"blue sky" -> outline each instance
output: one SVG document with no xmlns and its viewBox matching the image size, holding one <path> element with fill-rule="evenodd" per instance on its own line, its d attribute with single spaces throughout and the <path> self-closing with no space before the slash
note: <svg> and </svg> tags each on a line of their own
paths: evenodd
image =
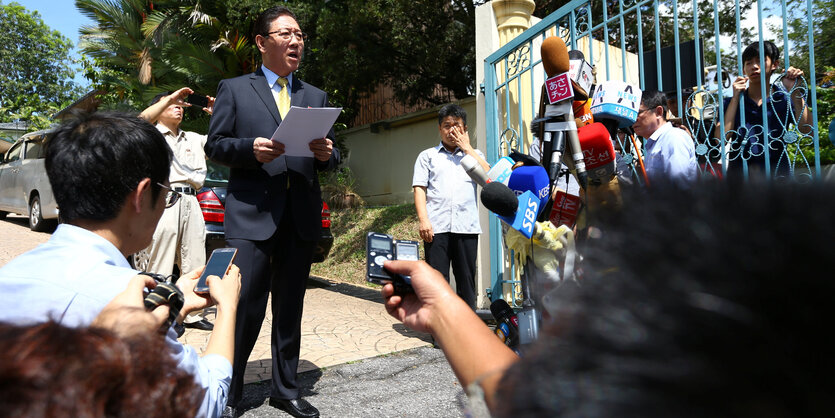
<svg viewBox="0 0 835 418">
<path fill-rule="evenodd" d="M 82 25 L 87 25 L 92 24 L 91 20 L 84 16 L 77 10 L 74 0 L 15 0 L 13 1 L 20 4 L 30 11 L 38 11 L 44 23 L 52 29 L 57 30 L 72 41 L 73 45 L 77 46 L 79 39 L 79 30 Z M 82 85 L 86 85 L 89 83 L 79 74 L 74 80 Z M 73 51 L 73 55 L 77 57 L 79 55 L 76 47 Z M 3 4 L 10 4 L 12 1 L 3 0 Z"/>
</svg>

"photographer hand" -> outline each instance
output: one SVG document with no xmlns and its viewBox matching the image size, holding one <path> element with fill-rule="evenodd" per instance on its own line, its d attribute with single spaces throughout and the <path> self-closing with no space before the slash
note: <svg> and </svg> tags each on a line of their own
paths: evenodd
<svg viewBox="0 0 835 418">
<path fill-rule="evenodd" d="M 387 284 L 382 289 L 386 309 L 390 315 L 401 321 L 408 327 L 417 331 L 430 332 L 441 347 L 450 365 L 464 388 L 476 381 L 480 381 L 489 407 L 493 407 L 495 390 L 505 369 L 518 360 L 518 356 L 512 351 L 488 328 L 468 305 L 454 293 L 441 274 L 423 261 L 391 261 L 385 263 L 384 267 L 391 272 L 411 275 L 411 284 L 414 289 L 415 294 L 395 295 L 393 285 Z"/>
<path fill-rule="evenodd" d="M 458 303 L 463 304 L 440 273 L 422 261 L 387 261 L 383 267 L 390 272 L 411 275 L 414 294 L 399 295 L 394 293 L 394 285 L 386 284 L 381 290 L 387 312 L 410 328 L 420 332 L 432 333 L 437 321 L 438 310 L 454 307 Z"/>
<path fill-rule="evenodd" d="M 217 303 L 217 314 L 213 330 L 203 355 L 215 354 L 225 357 L 231 364 L 234 360 L 236 315 L 241 285 L 241 275 L 238 267 L 233 264 L 223 279 L 213 275 L 207 277 L 210 295 Z"/>
<path fill-rule="evenodd" d="M 241 276 L 239 268 L 233 263 L 223 279 L 213 275 L 208 276 L 207 283 L 209 286 L 209 293 L 214 302 L 219 307 L 217 309 L 237 307 L 240 294 L 241 282 Z"/>
<path fill-rule="evenodd" d="M 168 318 L 169 310 L 168 305 L 162 305 L 149 312 L 145 310 L 143 288 L 153 289 L 156 285 L 154 279 L 146 275 L 137 275 L 130 280 L 126 289 L 109 302 L 92 322 L 90 326 L 107 329 L 124 338 L 144 333 L 155 333 Z"/>
<path fill-rule="evenodd" d="M 184 297 L 184 304 L 176 321 L 181 324 L 185 316 L 194 311 L 205 308 L 212 305 L 212 301 L 209 295 L 201 295 L 194 292 L 194 289 L 205 266 L 204 266 L 182 276 L 177 280 L 176 285 L 182 292 Z"/>
</svg>

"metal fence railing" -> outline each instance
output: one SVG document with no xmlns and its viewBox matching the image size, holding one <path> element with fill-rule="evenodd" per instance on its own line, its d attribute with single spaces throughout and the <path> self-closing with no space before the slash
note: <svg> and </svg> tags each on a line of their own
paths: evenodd
<svg viewBox="0 0 835 418">
<path fill-rule="evenodd" d="M 546 77 L 539 52 L 542 41 L 549 36 L 561 36 L 570 49 L 580 50 L 595 68 L 597 81 L 622 80 L 645 89 L 655 89 L 666 92 L 672 112 L 689 131 L 693 139 L 701 176 L 787 177 L 800 181 L 809 181 L 820 177 L 817 99 L 815 84 L 814 37 L 811 0 L 803 0 L 787 4 L 787 0 L 737 0 L 730 2 L 687 2 L 652 0 L 573 0 L 524 32 L 485 59 L 484 91 L 486 107 L 487 159 L 491 164 L 514 148 L 527 153 L 533 140 L 529 127 L 538 110 L 540 88 Z M 762 103 L 740 105 L 739 120 L 726 129 L 726 123 L 735 117 L 725 112 L 725 102 L 732 94 L 732 84 L 737 76 L 744 73 L 742 54 L 748 43 L 759 45 L 759 59 L 764 61 L 764 43 L 771 40 L 780 47 L 781 62 L 772 80 L 760 79 L 760 90 L 773 92 Z M 490 216 L 491 299 L 502 298 L 518 303 L 518 272 L 503 248 L 499 220 Z M 802 55 L 808 64 L 803 77 L 782 90 L 783 68 L 787 68 Z M 619 162 L 625 162 L 638 183 L 635 153 L 628 144 L 620 143 Z M 799 31 L 808 44 L 790 40 L 790 34 Z M 759 121 L 747 116 L 757 113 L 768 116 Z"/>
</svg>

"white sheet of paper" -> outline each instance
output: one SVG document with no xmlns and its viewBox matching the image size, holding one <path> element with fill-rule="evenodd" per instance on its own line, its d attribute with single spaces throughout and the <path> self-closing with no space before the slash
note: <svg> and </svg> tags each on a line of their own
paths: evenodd
<svg viewBox="0 0 835 418">
<path fill-rule="evenodd" d="M 283 143 L 285 147 L 284 156 L 315 157 L 309 146 L 311 140 L 324 138 L 328 133 L 341 112 L 342 108 L 309 108 L 292 106 L 273 134 L 271 140 Z"/>
</svg>

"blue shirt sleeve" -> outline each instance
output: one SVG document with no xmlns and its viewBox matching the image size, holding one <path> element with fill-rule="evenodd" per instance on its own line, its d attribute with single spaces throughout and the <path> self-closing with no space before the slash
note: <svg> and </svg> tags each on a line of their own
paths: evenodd
<svg viewBox="0 0 835 418">
<path fill-rule="evenodd" d="M 682 185 L 687 182 L 694 181 L 697 173 L 695 163 L 694 150 L 689 147 L 687 141 L 693 141 L 687 134 L 682 131 L 680 136 L 678 131 L 671 131 L 669 134 L 669 140 L 665 142 L 665 146 L 662 151 L 666 165 L 665 170 L 674 181 Z"/>
<path fill-rule="evenodd" d="M 220 355 L 212 354 L 200 357 L 194 348 L 177 341 L 176 332 L 173 327 L 168 330 L 166 341 L 179 368 L 192 374 L 196 381 L 205 392 L 203 400 L 198 413 L 198 417 L 219 417 L 227 402 L 232 373 L 232 366 L 228 360 Z"/>
</svg>

